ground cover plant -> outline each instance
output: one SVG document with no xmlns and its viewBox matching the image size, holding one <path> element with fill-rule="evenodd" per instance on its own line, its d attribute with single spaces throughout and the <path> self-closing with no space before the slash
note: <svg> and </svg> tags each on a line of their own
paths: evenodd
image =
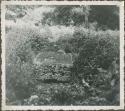
<svg viewBox="0 0 125 111">
<path fill-rule="evenodd" d="M 119 69 L 119 42 L 118 15 L 118 8 L 114 6 L 102 6 L 97 7 L 91 6 L 69 6 L 30 6 L 32 7 L 24 6 L 8 6 L 6 10 L 10 10 L 6 14 L 6 22 L 7 20 L 6 29 L 6 72 L 6 103 L 9 105 L 119 105 L 120 96 L 119 93 L 120 89 L 119 88 L 120 81 L 119 80 L 120 76 Z M 106 23 L 101 19 L 96 19 L 100 14 L 104 17 L 108 16 L 104 13 L 105 9 L 111 11 L 107 14 L 110 15 Z M 113 19 L 113 23 L 109 22 Z M 9 19 L 11 14 L 11 20 Z M 27 23 L 27 17 L 29 18 Z"/>
</svg>

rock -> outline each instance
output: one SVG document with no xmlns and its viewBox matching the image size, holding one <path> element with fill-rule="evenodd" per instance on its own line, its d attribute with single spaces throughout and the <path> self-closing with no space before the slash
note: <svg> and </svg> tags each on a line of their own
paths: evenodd
<svg viewBox="0 0 125 111">
<path fill-rule="evenodd" d="M 84 86 L 89 87 L 90 87 L 89 83 L 88 83 L 83 79 L 82 78 L 82 82 Z"/>
<path fill-rule="evenodd" d="M 32 95 L 29 99 L 30 102 L 36 99 L 38 99 L 38 96 L 36 95 Z"/>
</svg>

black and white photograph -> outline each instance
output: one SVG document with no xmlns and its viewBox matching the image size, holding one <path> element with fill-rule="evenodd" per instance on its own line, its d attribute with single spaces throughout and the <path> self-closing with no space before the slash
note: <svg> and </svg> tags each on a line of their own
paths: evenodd
<svg viewBox="0 0 125 111">
<path fill-rule="evenodd" d="M 78 1 L 7 1 L 3 1 L 1 5 L 1 27 L 2 31 L 1 35 L 2 43 L 2 55 L 1 53 L 2 61 L 2 106 L 3 110 L 19 110 L 32 109 L 30 110 L 45 109 L 58 110 L 62 109 L 66 110 L 81 109 L 97 110 L 104 109 L 124 109 L 124 5 L 123 1 Z"/>
</svg>

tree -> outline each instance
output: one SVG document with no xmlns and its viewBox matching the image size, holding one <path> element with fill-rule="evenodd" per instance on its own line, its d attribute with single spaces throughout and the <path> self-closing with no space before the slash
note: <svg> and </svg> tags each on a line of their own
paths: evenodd
<svg viewBox="0 0 125 111">
<path fill-rule="evenodd" d="M 55 24 L 66 25 L 71 25 L 69 24 L 76 25 L 80 25 L 82 22 L 82 25 L 84 21 L 86 26 L 84 27 L 88 27 L 88 19 L 90 8 L 89 6 L 77 6 L 79 5 L 72 6 L 64 5 L 62 6 L 54 6 L 55 8 L 54 12 L 52 12 L 48 14 L 46 14 L 48 13 L 44 14 L 44 20 L 47 20 L 48 18 L 52 18 L 51 19 Z"/>
<path fill-rule="evenodd" d="M 90 6 L 80 6 L 76 7 L 72 9 L 73 15 L 76 14 L 78 14 L 75 16 L 77 16 L 81 15 L 83 19 L 82 23 L 83 22 L 85 22 L 85 27 L 88 28 L 88 20 L 90 8 Z"/>
<path fill-rule="evenodd" d="M 90 16 L 89 14 L 90 22 L 98 21 L 97 22 L 99 26 L 99 27 L 106 28 L 106 27 L 112 29 L 119 29 L 119 8 L 116 6 L 115 6 L 107 5 L 109 6 L 105 5 L 99 5 L 101 6 L 94 5 L 96 6 L 89 6 L 91 7 Z"/>
</svg>

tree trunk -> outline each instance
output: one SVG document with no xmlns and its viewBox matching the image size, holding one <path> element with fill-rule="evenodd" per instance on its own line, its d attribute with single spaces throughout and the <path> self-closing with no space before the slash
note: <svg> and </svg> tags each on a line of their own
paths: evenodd
<svg viewBox="0 0 125 111">
<path fill-rule="evenodd" d="M 88 29 L 89 28 L 88 23 L 88 14 L 86 14 L 85 17 L 85 27 Z"/>
</svg>

